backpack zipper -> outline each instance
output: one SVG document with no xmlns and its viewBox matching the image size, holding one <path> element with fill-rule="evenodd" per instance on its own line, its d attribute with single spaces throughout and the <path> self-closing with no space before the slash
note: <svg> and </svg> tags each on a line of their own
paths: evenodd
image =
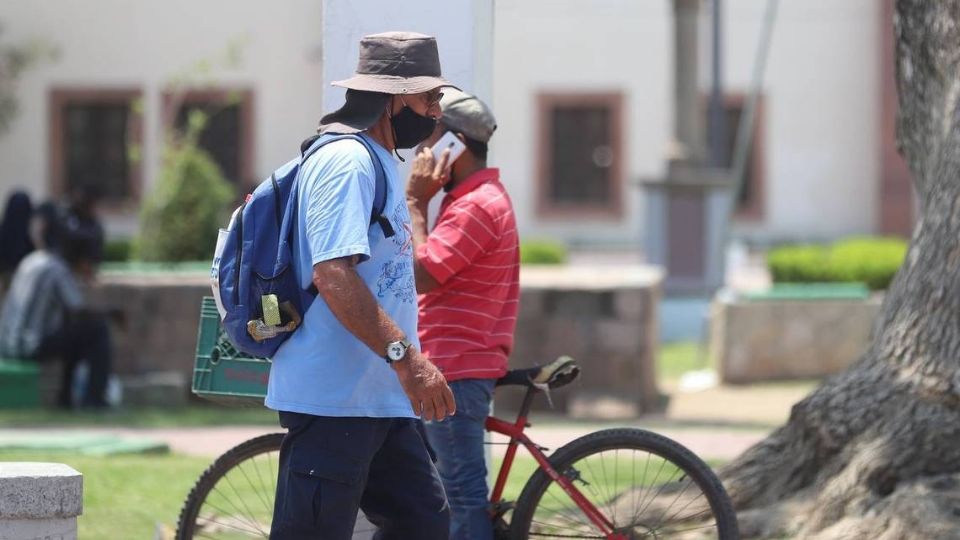
<svg viewBox="0 0 960 540">
<path fill-rule="evenodd" d="M 281 194 L 279 185 L 276 179 L 275 173 L 271 175 L 271 179 L 274 193 L 275 205 L 275 211 L 278 230 L 278 235 L 282 227 L 282 223 Z"/>
<path fill-rule="evenodd" d="M 240 208 L 237 218 L 237 229 L 238 235 L 237 248 L 235 284 L 234 295 L 234 305 L 239 305 L 240 299 L 239 287 L 242 268 L 241 264 L 242 260 L 243 234 L 243 212 L 246 205 L 246 201 Z"/>
</svg>

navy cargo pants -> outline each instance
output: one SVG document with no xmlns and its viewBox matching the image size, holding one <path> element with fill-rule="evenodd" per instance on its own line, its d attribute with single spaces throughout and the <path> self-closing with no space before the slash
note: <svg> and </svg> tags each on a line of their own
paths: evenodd
<svg viewBox="0 0 960 540">
<path fill-rule="evenodd" d="M 450 515 L 446 497 L 420 420 L 407 418 L 325 417 L 280 411 L 280 424 L 288 430 L 281 445 L 276 500 L 270 538 L 276 540 L 349 540 L 352 536 L 358 509 L 362 509 L 370 521 L 380 529 L 375 538 L 379 540 L 444 540 L 448 538 Z"/>
</svg>

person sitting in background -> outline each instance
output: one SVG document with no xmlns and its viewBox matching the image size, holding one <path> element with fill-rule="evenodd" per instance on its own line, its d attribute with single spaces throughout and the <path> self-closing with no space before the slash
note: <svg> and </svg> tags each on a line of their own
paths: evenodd
<svg viewBox="0 0 960 540">
<path fill-rule="evenodd" d="M 101 190 L 94 184 L 87 183 L 74 186 L 64 201 L 47 201 L 38 206 L 34 213 L 41 232 L 34 233 L 34 237 L 41 236 L 37 241 L 52 251 L 60 251 L 64 230 L 69 229 L 73 238 L 82 237 L 90 241 L 90 248 L 98 259 L 103 250 L 105 234 L 98 215 L 98 205 L 101 198 Z"/>
<path fill-rule="evenodd" d="M 29 195 L 21 191 L 15 191 L 8 199 L 0 227 L 0 281 L 0 291 L 5 290 L 13 273 L 22 259 L 35 249 L 30 236 L 30 225 L 33 214 L 33 207 Z"/>
<path fill-rule="evenodd" d="M 69 224 L 60 223 L 48 216 L 41 225 L 41 237 L 47 240 L 57 239 L 58 248 L 52 249 L 42 242 L 40 249 L 25 257 L 17 267 L 0 311 L 0 355 L 42 361 L 58 360 L 63 362 L 62 376 L 57 401 L 59 407 L 70 408 L 73 377 L 78 364 L 85 360 L 89 368 L 89 380 L 81 402 L 82 406 L 96 408 L 107 407 L 106 388 L 111 366 L 111 336 L 105 315 L 87 305 L 79 282 L 93 280 L 102 244 L 94 235 Z"/>
</svg>

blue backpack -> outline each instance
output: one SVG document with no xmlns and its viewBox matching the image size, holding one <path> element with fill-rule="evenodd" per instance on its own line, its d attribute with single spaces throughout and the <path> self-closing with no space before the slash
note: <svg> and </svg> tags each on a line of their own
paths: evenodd
<svg viewBox="0 0 960 540">
<path fill-rule="evenodd" d="M 254 190 L 234 213 L 227 228 L 221 229 L 211 270 L 211 283 L 225 331 L 233 345 L 242 352 L 259 357 L 272 357 L 282 343 L 299 327 L 308 308 L 318 294 L 315 287 L 301 288 L 294 269 L 293 244 L 296 240 L 298 187 L 301 165 L 324 146 L 337 140 L 352 139 L 362 143 L 369 153 L 376 173 L 374 202 L 369 224 L 379 223 L 386 237 L 393 236 L 394 232 L 388 220 L 383 214 L 387 196 L 387 184 L 382 164 L 367 141 L 356 135 L 326 134 L 309 138 L 301 146 L 301 154 L 277 170 Z"/>
</svg>

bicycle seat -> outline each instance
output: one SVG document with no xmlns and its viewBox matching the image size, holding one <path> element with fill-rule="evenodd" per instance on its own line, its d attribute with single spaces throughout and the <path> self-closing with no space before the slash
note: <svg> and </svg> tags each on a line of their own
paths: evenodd
<svg viewBox="0 0 960 540">
<path fill-rule="evenodd" d="M 564 386 L 576 379 L 580 370 L 574 359 L 568 356 L 561 356 L 549 364 L 542 366 L 512 370 L 496 382 L 496 386 L 509 385 L 517 385 L 540 388 L 548 388 L 552 389 Z"/>
</svg>

